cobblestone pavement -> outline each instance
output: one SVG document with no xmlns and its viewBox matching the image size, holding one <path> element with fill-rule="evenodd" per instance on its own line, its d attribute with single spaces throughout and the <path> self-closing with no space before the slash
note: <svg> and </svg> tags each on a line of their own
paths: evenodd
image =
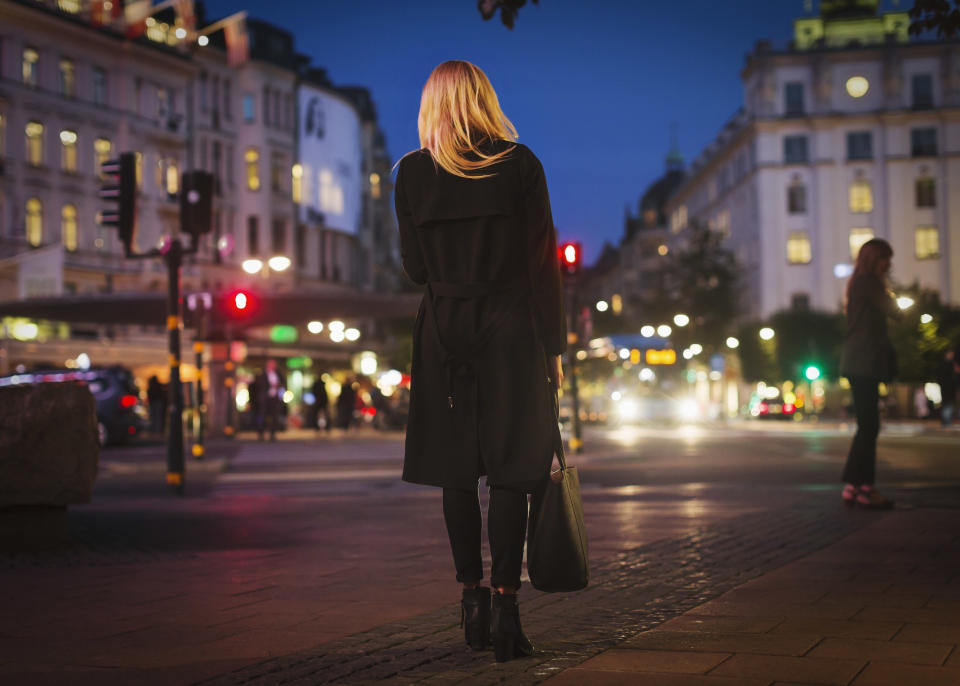
<svg viewBox="0 0 960 686">
<path fill-rule="evenodd" d="M 822 502 L 772 513 L 748 514 L 683 535 L 658 541 L 620 554 L 594 570 L 590 587 L 576 594 L 542 594 L 525 587 L 521 594 L 521 611 L 525 630 L 539 648 L 534 657 L 496 665 L 491 652 L 473 653 L 464 646 L 457 605 L 384 626 L 287 657 L 266 661 L 256 666 L 205 682 L 203 686 L 350 683 L 403 683 L 532 684 L 540 682 L 636 635 L 711 599 L 747 581 L 820 549 L 877 519 L 878 514 L 841 511 Z"/>
</svg>

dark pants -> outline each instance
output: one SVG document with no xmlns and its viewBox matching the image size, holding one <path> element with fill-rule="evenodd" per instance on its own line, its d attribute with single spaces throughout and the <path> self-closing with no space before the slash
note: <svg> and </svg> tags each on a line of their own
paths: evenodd
<svg viewBox="0 0 960 686">
<path fill-rule="evenodd" d="M 488 511 L 488 535 L 492 559 L 491 586 L 519 588 L 523 552 L 528 516 L 527 492 L 491 486 Z M 466 490 L 443 488 L 443 513 L 448 532 L 459 582 L 478 582 L 484 577 L 481 553 L 481 539 L 482 519 L 477 489 Z"/>
<path fill-rule="evenodd" d="M 879 380 L 874 377 L 849 377 L 857 421 L 857 430 L 852 442 L 843 474 L 843 481 L 856 486 L 873 485 L 875 480 L 876 446 L 880 426 L 878 405 L 879 397 Z"/>
</svg>

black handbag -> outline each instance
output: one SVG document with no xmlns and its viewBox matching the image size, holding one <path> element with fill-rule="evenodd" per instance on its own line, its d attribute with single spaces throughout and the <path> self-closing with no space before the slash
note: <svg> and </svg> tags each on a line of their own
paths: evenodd
<svg viewBox="0 0 960 686">
<path fill-rule="evenodd" d="M 567 592 L 580 590 L 588 586 L 589 578 L 588 547 L 577 467 L 566 466 L 562 440 L 557 420 L 555 438 L 555 451 L 560 467 L 557 471 L 552 472 L 542 485 L 534 491 L 531 499 L 529 532 L 527 550 L 527 565 L 532 587 L 545 592 Z"/>
</svg>

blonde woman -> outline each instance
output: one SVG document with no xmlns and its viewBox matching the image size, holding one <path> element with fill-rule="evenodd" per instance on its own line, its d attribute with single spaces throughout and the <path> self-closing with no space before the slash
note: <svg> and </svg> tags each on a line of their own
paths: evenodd
<svg viewBox="0 0 960 686">
<path fill-rule="evenodd" d="M 467 643 L 476 651 L 487 647 L 492 636 L 497 662 L 530 655 L 534 649 L 521 630 L 517 602 L 528 510 L 527 496 L 548 476 L 553 456 L 554 395 L 563 375 L 559 358 L 567 346 L 556 238 L 542 165 L 528 148 L 515 142 L 517 135 L 484 72 L 466 61 L 446 61 L 433 70 L 423 90 L 418 122 L 421 149 L 400 160 L 394 192 L 404 270 L 413 281 L 427 287 L 415 324 L 411 395 L 402 479 L 443 488 L 443 511 L 458 579 L 463 585 L 461 618 Z M 492 614 L 489 588 L 482 586 L 483 571 L 478 480 L 483 475 L 489 488 L 488 533 L 491 556 Z"/>
</svg>

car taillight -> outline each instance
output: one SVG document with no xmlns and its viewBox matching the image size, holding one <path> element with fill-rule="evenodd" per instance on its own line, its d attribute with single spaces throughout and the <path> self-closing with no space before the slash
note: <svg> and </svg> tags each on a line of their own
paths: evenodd
<svg viewBox="0 0 960 686">
<path fill-rule="evenodd" d="M 783 412 L 786 414 L 790 414 L 794 412 L 795 412 L 796 408 L 794 404 L 786 403 L 783 406 Z"/>
<path fill-rule="evenodd" d="M 372 407 L 363 407 L 360 414 L 371 417 L 375 417 L 377 410 Z"/>
<path fill-rule="evenodd" d="M 767 403 L 763 402 L 759 404 L 759 413 L 762 414 L 767 414 L 769 411 L 769 407 Z"/>
<path fill-rule="evenodd" d="M 121 408 L 125 408 L 124 409 L 133 407 L 137 404 L 138 400 L 137 396 L 133 395 L 125 395 L 120 398 L 119 404 Z"/>
</svg>

